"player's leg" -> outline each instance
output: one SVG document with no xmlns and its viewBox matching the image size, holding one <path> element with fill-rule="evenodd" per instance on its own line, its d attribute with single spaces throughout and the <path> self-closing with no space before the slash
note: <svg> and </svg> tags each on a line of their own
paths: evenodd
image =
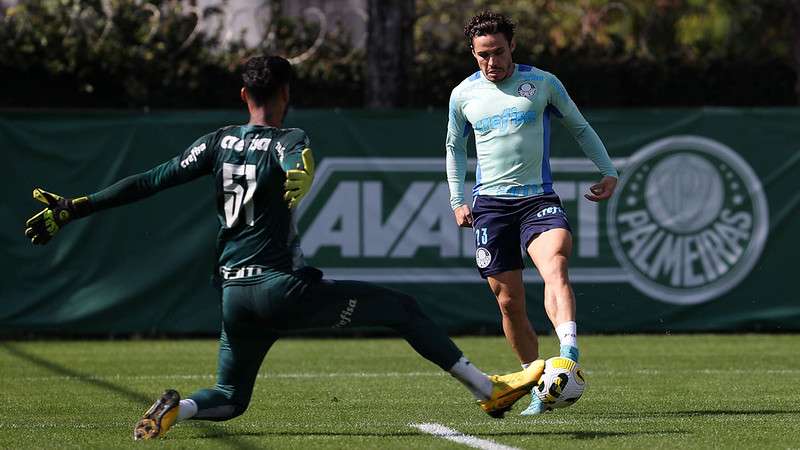
<svg viewBox="0 0 800 450">
<path fill-rule="evenodd" d="M 515 270 L 488 276 L 489 286 L 496 297 L 501 313 L 503 330 L 506 338 L 511 347 L 524 367 L 538 358 L 538 340 L 527 314 L 524 288 L 521 270 Z"/>
<path fill-rule="evenodd" d="M 574 311 L 574 299 L 571 308 L 567 305 L 563 305 L 563 301 L 560 302 L 555 290 L 545 284 L 544 289 L 544 302 L 545 310 L 559 338 L 560 344 L 564 344 L 560 349 L 560 356 L 565 357 L 577 362 L 579 355 L 576 339 L 576 329 Z M 571 309 L 573 314 L 563 318 L 565 312 Z M 572 338 L 573 342 L 564 342 Z"/>
<path fill-rule="evenodd" d="M 504 333 L 510 345 L 524 367 L 538 358 L 538 341 L 527 315 L 522 274 L 523 263 L 521 253 L 520 228 L 521 205 L 525 200 L 477 196 L 473 206 L 474 229 L 476 236 L 476 261 L 479 272 L 489 283 L 490 288 L 495 295 L 501 314 Z"/>
<path fill-rule="evenodd" d="M 388 327 L 404 337 L 420 355 L 444 369 L 449 369 L 463 356 L 461 352 L 441 328 L 433 322 L 422 312 L 414 298 L 401 292 L 366 282 L 322 280 L 308 285 L 308 289 L 298 298 L 289 302 L 286 308 L 273 307 L 274 319 L 273 326 L 288 330 L 315 328 L 342 329 L 356 327 Z"/>
<path fill-rule="evenodd" d="M 283 311 L 279 308 L 272 308 L 276 325 L 291 329 L 314 328 L 387 327 L 396 331 L 422 356 L 457 378 L 481 403 L 481 408 L 494 417 L 501 417 L 516 401 L 527 393 L 538 380 L 543 370 L 542 360 L 530 370 L 502 376 L 487 376 L 473 365 L 440 327 L 424 314 L 414 298 L 404 293 L 369 283 L 353 281 L 337 281 L 324 280 L 309 284 L 306 291 Z"/>
<path fill-rule="evenodd" d="M 229 337 L 223 329 L 220 340 L 217 374 L 217 382 L 214 387 L 198 390 L 185 399 L 181 399 L 177 391 L 171 389 L 166 391 L 141 418 L 134 430 L 134 440 L 149 439 L 163 436 L 174 423 L 189 419 L 220 421 L 229 420 L 242 414 L 248 407 L 259 368 L 265 354 L 276 338 L 265 336 L 255 340 L 252 336 L 240 337 Z"/>
<path fill-rule="evenodd" d="M 570 285 L 568 275 L 568 262 L 572 249 L 572 240 L 571 229 L 559 198 L 554 193 L 531 198 L 525 202 L 521 216 L 520 238 L 544 282 L 544 301 L 546 311 L 559 336 L 562 346 L 561 356 L 570 357 L 577 361 L 577 346 L 575 338 L 575 298 Z"/>
<path fill-rule="evenodd" d="M 576 310 L 575 297 L 569 281 L 568 272 L 568 261 L 572 248 L 572 239 L 569 230 L 562 228 L 555 228 L 542 233 L 532 240 L 528 247 L 528 252 L 544 281 L 545 287 L 545 309 L 555 329 L 561 343 L 561 356 L 577 361 L 579 355 L 577 346 L 576 333 Z"/>
<path fill-rule="evenodd" d="M 254 302 L 261 293 L 266 282 L 246 284 L 231 284 L 224 287 L 222 305 L 223 327 L 220 340 L 217 369 L 217 380 L 214 387 L 198 391 L 190 395 L 186 403 L 193 402 L 196 406 L 196 412 L 191 418 L 216 421 L 229 420 L 242 414 L 248 407 L 259 369 L 268 350 L 277 339 L 279 335 L 267 329 L 257 320 Z"/>
<path fill-rule="evenodd" d="M 259 339 L 249 335 L 236 336 L 223 333 L 220 340 L 216 383 L 212 388 L 202 389 L 193 393 L 185 400 L 181 400 L 181 409 L 178 420 L 192 419 L 218 421 L 225 421 L 236 417 L 244 413 L 249 404 L 260 366 L 266 353 L 273 343 L 277 340 L 277 336 L 264 334 Z"/>
<path fill-rule="evenodd" d="M 561 341 L 560 355 L 577 361 L 578 353 L 575 337 L 575 300 L 568 279 L 567 264 L 572 245 L 570 227 L 559 198 L 555 194 L 539 196 L 526 202 L 521 221 L 521 241 L 526 243 L 526 249 L 544 281 L 544 303 L 545 309 Z M 529 407 L 522 412 L 523 416 L 544 413 L 546 408 L 538 398 L 534 396 Z"/>
<path fill-rule="evenodd" d="M 556 228 L 544 232 L 535 237 L 528 246 L 528 252 L 544 281 L 544 302 L 546 312 L 555 329 L 560 341 L 560 356 L 565 357 L 577 362 L 579 355 L 576 338 L 575 305 L 575 298 L 568 279 L 568 258 L 571 252 L 572 245 L 570 232 L 563 228 Z M 543 413 L 548 409 L 537 397 L 533 397 L 530 405 L 521 413 L 525 415 L 534 415 Z"/>
<path fill-rule="evenodd" d="M 248 407 L 258 372 L 266 352 L 277 339 L 277 335 L 266 330 L 252 319 L 256 316 L 251 308 L 253 291 L 253 286 L 229 286 L 223 290 L 223 325 L 220 338 L 217 372 L 217 382 L 212 388 L 202 389 L 181 400 L 177 391 L 167 390 L 145 414 L 134 429 L 134 439 L 149 439 L 164 435 L 175 422 L 190 419 L 219 421 L 228 420 L 242 414 Z"/>
</svg>

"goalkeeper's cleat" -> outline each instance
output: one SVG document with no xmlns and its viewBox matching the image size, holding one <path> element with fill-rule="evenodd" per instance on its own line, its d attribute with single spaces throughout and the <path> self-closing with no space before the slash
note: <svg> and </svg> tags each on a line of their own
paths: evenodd
<svg viewBox="0 0 800 450">
<path fill-rule="evenodd" d="M 491 397 L 487 400 L 478 402 L 481 408 L 489 415 L 494 418 L 503 418 L 505 413 L 511 409 L 515 402 L 530 392 L 533 387 L 537 384 L 544 370 L 545 364 L 544 360 L 536 360 L 526 369 L 521 371 L 505 375 L 491 375 L 490 379 L 493 385 L 493 391 Z"/>
<path fill-rule="evenodd" d="M 529 405 L 526 409 L 521 412 L 521 414 L 526 416 L 542 414 L 553 409 L 546 406 L 536 395 L 532 395 L 531 401 Z"/>
<path fill-rule="evenodd" d="M 171 389 L 165 391 L 160 397 L 144 414 L 135 427 L 133 435 L 134 440 L 146 440 L 164 436 L 165 434 L 175 422 L 179 413 L 180 396 L 177 391 Z"/>
</svg>

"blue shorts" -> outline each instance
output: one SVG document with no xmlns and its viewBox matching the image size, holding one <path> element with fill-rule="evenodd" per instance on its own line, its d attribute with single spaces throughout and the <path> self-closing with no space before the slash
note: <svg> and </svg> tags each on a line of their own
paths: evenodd
<svg viewBox="0 0 800 450">
<path fill-rule="evenodd" d="M 476 196 L 472 208 L 473 224 L 476 240 L 476 261 L 480 274 L 483 278 L 503 272 L 524 268 L 523 256 L 530 242 L 539 234 L 550 229 L 563 228 L 571 232 L 571 229 L 559 198 L 556 194 L 545 194 L 531 197 L 509 198 L 486 196 Z"/>
</svg>

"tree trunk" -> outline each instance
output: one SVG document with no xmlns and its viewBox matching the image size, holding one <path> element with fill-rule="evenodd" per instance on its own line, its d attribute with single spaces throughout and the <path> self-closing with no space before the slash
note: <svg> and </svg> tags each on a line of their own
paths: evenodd
<svg viewBox="0 0 800 450">
<path fill-rule="evenodd" d="M 798 104 L 800 104 L 800 0 L 792 0 L 790 4 L 792 11 L 793 34 L 792 38 L 793 42 L 792 49 L 796 77 L 795 88 L 796 99 Z"/>
<path fill-rule="evenodd" d="M 368 6 L 366 90 L 366 105 L 371 108 L 391 108 L 408 104 L 410 73 L 414 58 L 413 39 L 413 29 L 415 18 L 415 0 L 367 0 Z"/>
</svg>

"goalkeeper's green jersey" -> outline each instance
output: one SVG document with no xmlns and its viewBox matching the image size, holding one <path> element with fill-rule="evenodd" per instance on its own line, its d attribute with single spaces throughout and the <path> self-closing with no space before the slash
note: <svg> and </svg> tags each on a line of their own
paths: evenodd
<svg viewBox="0 0 800 450">
<path fill-rule="evenodd" d="M 303 168 L 301 154 L 310 144 L 305 132 L 299 129 L 281 129 L 267 126 L 243 125 L 222 128 L 200 138 L 179 155 L 146 172 L 128 177 L 99 192 L 89 196 L 90 206 L 96 211 L 132 202 L 147 197 L 167 188 L 209 175 L 215 179 L 217 212 L 220 227 L 217 245 L 219 272 L 225 279 L 241 278 L 259 274 L 264 270 L 291 271 L 304 265 L 297 235 L 287 203 L 283 197 L 287 169 Z"/>
</svg>

